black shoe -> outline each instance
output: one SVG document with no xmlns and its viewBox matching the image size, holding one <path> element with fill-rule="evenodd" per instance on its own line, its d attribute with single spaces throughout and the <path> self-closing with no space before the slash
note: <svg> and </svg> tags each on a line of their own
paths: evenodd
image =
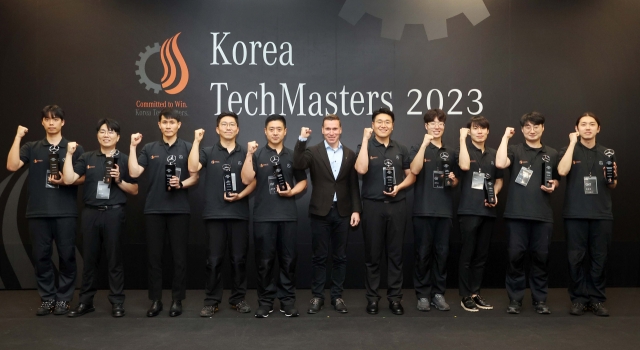
<svg viewBox="0 0 640 350">
<path fill-rule="evenodd" d="M 240 313 L 247 313 L 251 312 L 251 308 L 247 302 L 243 300 L 236 304 L 231 306 L 233 310 L 234 309 Z"/>
<path fill-rule="evenodd" d="M 534 309 L 538 314 L 551 314 L 551 312 L 549 308 L 546 304 L 545 302 L 541 301 L 537 302 L 535 302 L 533 303 Z"/>
<path fill-rule="evenodd" d="M 289 305 L 282 305 L 281 303 L 281 306 L 280 311 L 287 317 L 297 317 L 299 316 L 299 312 L 298 311 L 293 304 Z"/>
<path fill-rule="evenodd" d="M 471 297 L 471 298 L 476 305 L 479 309 L 483 309 L 488 310 L 493 309 L 493 306 L 489 304 L 482 298 L 480 294 L 476 294 L 475 296 Z"/>
<path fill-rule="evenodd" d="M 512 314 L 518 314 L 521 312 L 521 308 L 522 304 L 520 302 L 513 300 L 511 300 L 509 306 L 508 304 L 507 313 Z"/>
<path fill-rule="evenodd" d="M 583 304 L 578 302 L 574 303 L 573 303 L 571 307 L 570 312 L 571 315 L 580 316 L 584 315 L 586 308 L 587 307 Z"/>
<path fill-rule="evenodd" d="M 55 300 L 46 300 L 42 301 L 41 305 L 37 310 L 36 315 L 39 316 L 44 316 L 49 314 L 53 312 L 55 308 L 56 304 Z"/>
<path fill-rule="evenodd" d="M 115 317 L 123 317 L 125 314 L 125 310 L 122 303 L 112 304 L 112 316 Z"/>
<path fill-rule="evenodd" d="M 147 313 L 147 317 L 154 317 L 158 315 L 163 309 L 163 305 L 161 301 L 162 300 L 154 300 L 152 303 L 151 307 L 148 309 Z"/>
<path fill-rule="evenodd" d="M 401 301 L 391 301 L 389 304 L 389 308 L 394 315 L 402 315 L 404 314 L 404 310 L 401 304 Z"/>
<path fill-rule="evenodd" d="M 269 314 L 273 312 L 273 307 L 271 306 L 266 305 L 262 305 L 257 308 L 255 315 L 256 318 L 265 318 L 269 316 Z"/>
<path fill-rule="evenodd" d="M 54 315 L 64 315 L 68 313 L 70 309 L 70 305 L 68 301 L 57 301 L 55 307 L 54 311 Z"/>
<path fill-rule="evenodd" d="M 200 316 L 203 317 L 212 317 L 215 313 L 219 311 L 218 306 L 217 304 L 213 305 L 208 305 L 203 307 L 200 312 Z"/>
<path fill-rule="evenodd" d="M 465 297 L 461 300 L 461 304 L 462 308 L 466 311 L 473 312 L 477 312 L 479 311 L 478 307 L 474 301 L 472 297 Z"/>
<path fill-rule="evenodd" d="M 331 303 L 333 304 L 335 311 L 336 311 L 340 313 L 348 313 L 348 310 L 344 301 L 342 298 L 338 298 Z"/>
<path fill-rule="evenodd" d="M 609 316 L 609 312 L 608 311 L 605 307 L 603 303 L 592 303 L 590 306 L 592 312 L 597 316 L 607 317 Z"/>
<path fill-rule="evenodd" d="M 170 317 L 174 317 L 178 316 L 182 314 L 182 307 L 181 300 L 173 300 L 172 303 L 170 310 Z"/>
<path fill-rule="evenodd" d="M 91 304 L 88 304 L 80 303 L 77 307 L 76 309 L 72 310 L 68 313 L 68 317 L 78 317 L 86 314 L 87 313 L 95 311 L 95 307 Z"/>
<path fill-rule="evenodd" d="M 366 309 L 366 312 L 373 315 L 378 313 L 378 301 L 368 301 Z"/>
<path fill-rule="evenodd" d="M 315 297 L 311 299 L 309 303 L 309 307 L 307 313 L 310 314 L 315 314 L 317 313 L 323 308 L 324 304 L 324 300 L 320 298 Z"/>
</svg>

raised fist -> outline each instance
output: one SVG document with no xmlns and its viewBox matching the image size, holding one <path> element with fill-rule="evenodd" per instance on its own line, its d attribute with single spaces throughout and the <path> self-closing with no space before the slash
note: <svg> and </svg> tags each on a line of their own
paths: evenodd
<svg viewBox="0 0 640 350">
<path fill-rule="evenodd" d="M 255 141 L 249 141 L 248 144 L 247 148 L 248 154 L 252 154 L 256 151 L 258 147 L 258 143 Z"/>
<path fill-rule="evenodd" d="M 68 142 L 67 147 L 67 152 L 68 154 L 72 154 L 76 151 L 77 147 L 77 142 Z"/>
<path fill-rule="evenodd" d="M 304 138 L 308 138 L 311 135 L 312 131 L 310 128 L 306 127 L 302 127 L 301 130 L 300 137 Z"/>
<path fill-rule="evenodd" d="M 579 135 L 579 132 L 573 132 L 569 134 L 570 143 L 574 144 L 577 143 L 577 139 Z"/>
<path fill-rule="evenodd" d="M 24 137 L 28 131 L 28 128 L 22 126 L 18 126 L 18 128 L 16 136 L 20 138 Z"/>
<path fill-rule="evenodd" d="M 142 134 L 138 133 L 136 133 L 131 135 L 131 146 L 136 146 L 141 143 L 142 138 Z"/>
<path fill-rule="evenodd" d="M 204 129 L 196 129 L 194 133 L 194 140 L 198 142 L 202 141 L 205 131 Z"/>
<path fill-rule="evenodd" d="M 423 145 L 428 145 L 431 141 L 433 139 L 433 135 L 427 134 L 425 134 L 423 141 Z"/>
<path fill-rule="evenodd" d="M 468 128 L 461 128 L 460 131 L 460 138 L 466 138 L 469 134 L 470 136 L 470 129 Z"/>
<path fill-rule="evenodd" d="M 509 139 L 513 136 L 515 132 L 514 128 L 510 127 L 507 127 L 505 131 L 504 138 L 505 136 L 508 140 Z"/>
<path fill-rule="evenodd" d="M 373 129 L 371 128 L 366 128 L 364 129 L 363 138 L 365 140 L 369 140 L 373 132 Z"/>
</svg>

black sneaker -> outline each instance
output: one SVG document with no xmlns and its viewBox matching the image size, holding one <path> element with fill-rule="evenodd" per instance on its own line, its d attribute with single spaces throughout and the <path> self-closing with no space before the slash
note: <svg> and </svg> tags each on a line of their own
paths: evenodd
<svg viewBox="0 0 640 350">
<path fill-rule="evenodd" d="M 280 312 L 282 312 L 285 316 L 290 317 L 295 317 L 299 316 L 299 312 L 298 311 L 293 304 L 289 305 L 283 305 L 281 304 Z"/>
<path fill-rule="evenodd" d="M 231 307 L 240 313 L 247 313 L 251 312 L 251 308 L 245 300 L 241 301 L 235 305 L 232 305 Z"/>
<path fill-rule="evenodd" d="M 549 308 L 546 304 L 545 302 L 541 301 L 537 302 L 535 302 L 533 303 L 534 309 L 538 314 L 551 314 L 551 312 Z"/>
<path fill-rule="evenodd" d="M 521 311 L 521 307 L 523 305 L 519 302 L 515 300 L 511 300 L 506 312 L 509 314 L 519 314 Z"/>
<path fill-rule="evenodd" d="M 315 314 L 319 312 L 322 309 L 324 305 L 324 301 L 320 298 L 315 297 L 311 299 L 309 303 L 309 307 L 307 313 L 310 314 Z"/>
<path fill-rule="evenodd" d="M 212 317 L 215 313 L 219 311 L 218 306 L 217 304 L 213 305 L 207 305 L 202 308 L 200 312 L 200 316 L 203 317 Z"/>
<path fill-rule="evenodd" d="M 489 310 L 493 309 L 493 306 L 489 304 L 484 300 L 480 294 L 476 294 L 475 296 L 471 297 L 471 298 L 478 308 L 482 309 Z"/>
<path fill-rule="evenodd" d="M 70 303 L 67 301 L 57 301 L 55 307 L 54 311 L 54 315 L 63 315 L 67 314 L 70 310 Z"/>
<path fill-rule="evenodd" d="M 605 307 L 603 303 L 592 303 L 590 307 L 592 312 L 597 316 L 606 317 L 610 316 L 608 311 Z"/>
<path fill-rule="evenodd" d="M 44 316 L 49 314 L 53 312 L 55 308 L 55 304 L 56 304 L 55 300 L 46 300 L 42 301 L 41 305 L 37 310 L 36 315 L 39 316 Z"/>
<path fill-rule="evenodd" d="M 571 315 L 580 316 L 584 315 L 586 308 L 587 307 L 583 304 L 578 302 L 572 304 L 570 312 Z"/>
<path fill-rule="evenodd" d="M 273 307 L 271 306 L 266 305 L 262 305 L 257 308 L 255 315 L 256 318 L 265 318 L 269 316 L 269 314 L 273 312 Z"/>
<path fill-rule="evenodd" d="M 479 310 L 476 304 L 472 298 L 473 297 L 464 297 L 461 301 L 461 305 L 464 310 L 466 311 L 473 312 L 478 312 Z"/>
</svg>

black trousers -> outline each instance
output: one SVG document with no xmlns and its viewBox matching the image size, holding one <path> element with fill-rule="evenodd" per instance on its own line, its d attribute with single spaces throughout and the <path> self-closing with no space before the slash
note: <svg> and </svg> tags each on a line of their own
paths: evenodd
<svg viewBox="0 0 640 350">
<path fill-rule="evenodd" d="M 524 268 L 524 264 L 525 254 L 529 251 L 531 259 L 531 269 L 529 279 L 533 302 L 541 301 L 546 302 L 548 291 L 548 256 L 553 228 L 553 223 L 533 220 L 511 219 L 506 219 L 506 225 L 508 257 L 508 262 L 506 278 L 506 288 L 510 300 L 522 301 L 524 297 L 524 292 L 526 288 L 526 280 Z"/>
<path fill-rule="evenodd" d="M 327 277 L 326 266 L 330 245 L 332 252 L 332 267 L 331 276 L 332 284 L 330 294 L 332 302 L 338 298 L 342 298 L 343 286 L 346 274 L 346 266 L 347 260 L 346 251 L 349 229 L 350 217 L 341 217 L 338 212 L 337 208 L 334 204 L 327 216 L 323 216 L 310 215 L 313 254 L 312 259 L 312 278 L 311 287 L 313 296 L 324 300 L 324 289 Z"/>
<path fill-rule="evenodd" d="M 31 238 L 36 280 L 39 294 L 42 300 L 70 301 L 74 294 L 76 275 L 76 217 L 65 217 L 63 218 L 34 218 L 28 220 L 29 230 Z M 59 258 L 59 267 L 58 286 L 56 290 L 54 266 L 51 260 L 54 240 L 56 245 Z"/>
<path fill-rule="evenodd" d="M 216 305 L 222 302 L 223 287 L 222 272 L 223 263 L 227 250 L 229 251 L 233 280 L 231 294 L 229 298 L 229 304 L 235 305 L 244 300 L 247 288 L 246 267 L 249 243 L 248 220 L 224 219 L 220 220 L 216 219 L 211 220 L 205 220 L 205 224 L 207 241 L 206 280 L 204 305 Z"/>
<path fill-rule="evenodd" d="M 606 302 L 605 289 L 606 283 L 605 266 L 612 237 L 613 224 L 612 220 L 565 219 L 565 228 L 568 253 L 569 268 L 571 281 L 568 290 L 572 302 L 579 302 L 583 304 Z M 589 261 L 585 261 L 587 251 L 589 255 Z"/>
<path fill-rule="evenodd" d="M 97 279 L 95 278 L 101 257 L 102 247 L 104 246 L 106 254 L 110 292 L 108 298 L 112 304 L 125 303 L 122 243 L 122 236 L 124 232 L 125 216 L 125 207 L 120 207 L 115 209 L 101 210 L 86 208 L 82 211 L 81 220 L 81 226 L 83 237 L 83 250 L 84 266 L 82 284 L 79 296 L 80 303 L 91 304 L 97 291 Z"/>
<path fill-rule="evenodd" d="M 463 297 L 471 296 L 475 294 L 479 294 L 490 247 L 491 239 L 495 222 L 495 218 L 486 216 L 460 215 L 459 218 L 462 246 L 459 263 L 459 295 Z"/>
<path fill-rule="evenodd" d="M 254 222 L 254 233 L 255 257 L 258 273 L 257 289 L 259 305 L 273 306 L 273 300 L 277 297 L 283 305 L 291 305 L 295 303 L 295 293 L 297 254 L 297 222 L 292 220 L 287 222 Z M 277 254 L 279 272 L 276 280 L 275 262 Z"/>
<path fill-rule="evenodd" d="M 362 225 L 365 248 L 365 275 L 366 297 L 369 301 L 379 301 L 380 297 L 377 290 L 380 284 L 380 266 L 383 252 L 386 252 L 388 269 L 387 280 L 388 285 L 387 296 L 388 301 L 400 301 L 402 297 L 402 285 L 403 281 L 402 266 L 402 253 L 406 221 L 406 207 L 405 200 L 395 202 L 377 201 L 363 199 L 363 206 Z"/>
<path fill-rule="evenodd" d="M 190 214 L 145 214 L 148 257 L 148 281 L 149 291 L 148 296 L 150 300 L 162 300 L 162 257 L 166 235 L 168 237 L 173 259 L 173 267 L 172 300 L 183 300 L 186 296 L 187 247 L 189 232 L 189 226 Z"/>
<path fill-rule="evenodd" d="M 446 280 L 447 274 L 446 267 L 449 250 L 449 237 L 453 221 L 449 218 L 439 217 L 435 217 L 413 216 L 414 240 L 415 254 L 414 287 L 416 292 L 417 298 L 430 298 L 437 294 L 444 294 L 446 289 Z"/>
</svg>

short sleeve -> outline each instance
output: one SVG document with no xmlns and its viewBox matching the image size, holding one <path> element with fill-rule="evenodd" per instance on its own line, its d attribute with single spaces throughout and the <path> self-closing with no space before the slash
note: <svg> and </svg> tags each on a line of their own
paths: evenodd
<svg viewBox="0 0 640 350">
<path fill-rule="evenodd" d="M 409 154 L 409 162 L 412 163 L 419 150 L 419 146 L 411 146 L 411 148 Z"/>
<path fill-rule="evenodd" d="M 148 149 L 150 144 L 146 144 L 143 148 L 140 154 L 137 158 L 138 164 L 144 168 L 146 168 L 148 165 Z"/>
<path fill-rule="evenodd" d="M 85 175 L 86 171 L 86 162 L 87 154 L 83 153 L 82 154 L 74 163 L 73 161 L 73 167 L 74 173 L 75 173 L 81 177 L 81 176 Z M 77 151 L 73 154 L 78 153 L 79 153 L 77 149 L 75 150 Z"/>
<path fill-rule="evenodd" d="M 33 143 L 29 142 L 21 146 L 20 151 L 20 160 L 25 164 L 29 164 L 31 160 L 31 152 L 32 144 Z"/>
<path fill-rule="evenodd" d="M 509 145 L 507 149 L 507 156 L 510 161 L 510 165 L 511 167 L 514 163 L 515 159 L 516 146 L 514 145 Z"/>
<path fill-rule="evenodd" d="M 409 152 L 406 146 L 402 145 L 401 148 L 401 150 L 403 158 L 403 162 L 402 166 L 403 170 L 410 169 L 411 161 L 409 158 Z"/>
<path fill-rule="evenodd" d="M 118 164 L 120 168 L 121 180 L 131 184 L 135 184 L 139 181 L 138 180 L 131 177 L 129 173 L 128 161 L 128 157 L 121 157 L 121 162 L 119 159 Z"/>
<path fill-rule="evenodd" d="M 305 180 L 307 180 L 306 173 L 306 171 L 305 170 L 295 169 L 293 173 L 293 176 L 296 181 L 296 183 Z"/>
<path fill-rule="evenodd" d="M 207 167 L 208 162 L 209 162 L 205 148 L 202 148 L 199 153 L 199 161 L 202 166 L 203 167 Z"/>
</svg>

